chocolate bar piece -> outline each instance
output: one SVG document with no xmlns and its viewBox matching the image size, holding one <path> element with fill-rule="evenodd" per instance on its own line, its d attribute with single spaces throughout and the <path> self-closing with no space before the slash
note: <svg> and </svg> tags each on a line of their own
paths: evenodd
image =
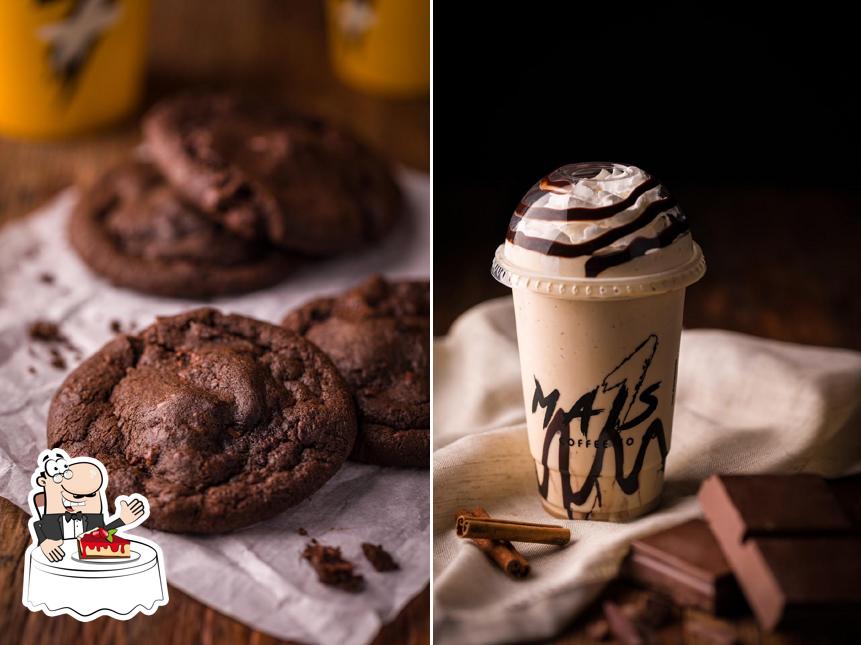
<svg viewBox="0 0 861 645">
<path fill-rule="evenodd" d="M 699 500 L 711 528 L 761 626 L 768 630 L 819 619 L 849 621 L 861 615 L 861 540 L 824 479 L 811 475 L 791 475 L 721 476 L 715 475 L 706 480 L 700 488 Z"/>
<path fill-rule="evenodd" d="M 620 606 L 610 601 L 606 601 L 603 605 L 604 615 L 609 627 L 610 632 L 614 638 L 624 645 L 645 645 L 646 641 L 644 637 L 641 629 L 633 619 L 627 615 Z"/>
<path fill-rule="evenodd" d="M 626 575 L 639 583 L 668 595 L 679 605 L 695 607 L 711 613 L 726 615 L 743 606 L 744 602 L 730 567 L 706 522 L 700 519 L 694 519 L 633 542 L 624 569 Z"/>
</svg>

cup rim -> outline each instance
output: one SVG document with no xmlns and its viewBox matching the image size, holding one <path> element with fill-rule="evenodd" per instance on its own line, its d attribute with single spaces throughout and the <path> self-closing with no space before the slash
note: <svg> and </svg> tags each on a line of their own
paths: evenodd
<svg viewBox="0 0 861 645">
<path fill-rule="evenodd" d="M 491 275 L 499 282 L 513 289 L 521 288 L 552 297 L 563 299 L 586 300 L 620 300 L 647 297 L 685 288 L 702 278 L 706 270 L 705 258 L 697 242 L 692 242 L 693 250 L 691 257 L 687 262 L 662 272 L 629 277 L 617 277 L 599 278 L 547 276 L 512 265 L 504 256 L 504 243 L 498 246 L 491 267 Z"/>
</svg>

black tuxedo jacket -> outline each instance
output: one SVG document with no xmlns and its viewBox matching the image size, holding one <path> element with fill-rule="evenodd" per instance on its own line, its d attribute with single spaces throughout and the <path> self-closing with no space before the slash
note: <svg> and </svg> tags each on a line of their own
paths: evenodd
<svg viewBox="0 0 861 645">
<path fill-rule="evenodd" d="M 41 544 L 45 539 L 59 540 L 63 540 L 63 524 L 64 514 L 46 514 L 39 520 L 34 523 L 34 527 L 38 541 L 37 544 Z M 118 528 L 124 525 L 124 522 L 118 518 L 106 526 L 104 516 L 100 513 L 94 513 L 92 514 L 82 514 L 81 517 L 84 533 L 90 531 L 96 528 L 102 527 L 108 529 Z"/>
</svg>

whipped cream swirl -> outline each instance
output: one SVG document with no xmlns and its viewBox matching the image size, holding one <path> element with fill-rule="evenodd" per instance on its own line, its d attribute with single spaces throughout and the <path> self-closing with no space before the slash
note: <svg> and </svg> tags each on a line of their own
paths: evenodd
<svg viewBox="0 0 861 645">
<path fill-rule="evenodd" d="M 561 167 L 537 182 L 523 198 L 512 216 L 506 238 L 512 244 L 544 255 L 571 258 L 586 256 L 585 273 L 587 277 L 595 277 L 605 270 L 667 246 L 689 231 L 686 219 L 673 198 L 655 178 L 635 166 L 610 163 L 578 163 Z"/>
</svg>

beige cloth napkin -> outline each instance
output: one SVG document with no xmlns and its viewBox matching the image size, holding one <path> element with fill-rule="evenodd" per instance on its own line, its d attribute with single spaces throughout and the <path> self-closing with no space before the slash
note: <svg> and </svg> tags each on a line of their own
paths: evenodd
<svg viewBox="0 0 861 645">
<path fill-rule="evenodd" d="M 479 551 L 453 535 L 454 511 L 463 506 L 483 505 L 492 515 L 536 521 L 553 521 L 540 506 L 534 467 L 527 446 L 513 310 L 509 297 L 481 304 L 463 315 L 434 347 L 434 615 L 436 640 L 441 643 L 478 643 L 505 642 L 550 636 L 574 618 L 616 574 L 631 539 L 700 514 L 694 495 L 700 483 L 709 473 L 808 472 L 837 475 L 861 468 L 861 354 L 851 351 L 791 345 L 728 332 L 708 330 L 686 331 L 682 337 L 675 417 L 664 501 L 658 512 L 626 524 L 558 520 L 570 528 L 575 543 L 565 549 L 524 545 L 522 550 L 532 562 L 532 572 L 526 580 L 512 581 L 490 564 Z"/>
</svg>

